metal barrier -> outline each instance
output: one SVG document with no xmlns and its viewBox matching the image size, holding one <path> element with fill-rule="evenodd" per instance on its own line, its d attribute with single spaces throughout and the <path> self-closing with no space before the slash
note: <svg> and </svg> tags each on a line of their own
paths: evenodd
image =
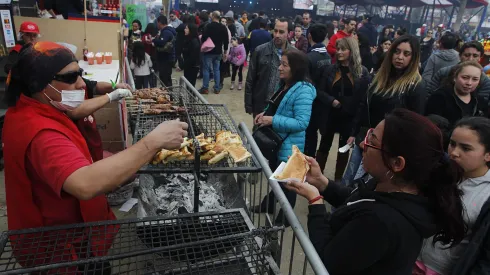
<svg viewBox="0 0 490 275">
<path fill-rule="evenodd" d="M 127 57 L 125 57 L 125 61 L 126 73 L 128 81 L 128 83 L 134 91 L 136 89 L 133 75 L 132 74 L 130 67 L 130 65 L 129 61 Z"/>
<path fill-rule="evenodd" d="M 286 274 L 298 274 L 297 272 L 293 273 L 293 265 L 295 245 L 297 239 L 305 255 L 301 274 L 308 274 L 308 261 L 314 274 L 329 274 L 297 217 L 294 211 L 277 181 L 269 179 L 273 172 L 269 167 L 268 161 L 264 157 L 258 147 L 245 123 L 241 122 L 238 126 L 239 131 L 245 138 L 257 160 L 264 170 L 260 173 L 252 173 L 245 175 L 241 174 L 237 174 L 237 181 L 239 182 L 242 195 L 247 204 L 252 207 L 256 204 L 256 199 L 260 200 L 272 190 L 279 205 L 279 207 L 282 211 L 293 232 L 291 243 L 291 248 L 288 265 L 285 269 L 281 267 L 281 271 L 286 271 Z M 262 226 L 271 227 L 273 224 L 272 219 L 278 212 L 275 207 L 271 218 L 266 212 L 264 221 L 264 215 L 248 212 L 252 221 L 257 228 Z M 209 104 L 208 102 L 186 78 L 182 76 L 179 81 L 180 86 L 185 88 L 202 102 Z M 284 237 L 285 229 L 279 233 L 278 240 L 278 254 L 275 258 L 280 268 L 282 260 L 287 259 L 287 255 L 282 254 L 284 247 Z M 264 179 L 268 182 L 267 187 L 263 186 Z"/>
</svg>

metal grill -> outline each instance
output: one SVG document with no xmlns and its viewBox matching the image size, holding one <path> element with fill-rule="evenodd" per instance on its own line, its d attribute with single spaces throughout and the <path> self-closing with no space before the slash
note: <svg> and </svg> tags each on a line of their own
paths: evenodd
<svg viewBox="0 0 490 275">
<path fill-rule="evenodd" d="M 278 229 L 255 229 L 243 209 L 180 215 L 168 218 L 154 218 L 103 222 L 6 232 L 2 233 L 0 252 L 0 274 L 81 274 L 167 274 L 279 274 L 279 270 L 269 254 L 268 241 Z"/>
<path fill-rule="evenodd" d="M 186 113 L 178 113 L 154 115 L 149 115 L 139 114 L 136 124 L 136 128 L 133 139 L 135 143 L 140 140 L 154 129 L 159 124 L 165 121 L 170 120 L 179 119 L 189 124 L 189 138 L 194 138 L 199 134 L 204 133 L 206 137 L 214 137 L 218 131 L 226 130 L 241 135 L 226 106 L 217 104 L 187 104 L 184 102 Z M 198 171 L 208 173 L 216 173 L 237 172 L 244 173 L 261 171 L 261 168 L 253 153 L 251 158 L 241 163 L 236 163 L 229 157 L 215 164 L 209 165 L 207 161 L 200 161 L 199 154 L 196 149 L 195 154 L 195 161 L 185 161 L 171 162 L 167 164 L 160 163 L 156 165 L 150 164 L 140 169 L 139 173 L 188 173 Z M 252 151 L 248 143 L 244 141 L 244 145 L 250 153 Z M 195 143 L 194 149 L 199 147 Z M 242 135 L 242 140 L 245 140 Z"/>
</svg>

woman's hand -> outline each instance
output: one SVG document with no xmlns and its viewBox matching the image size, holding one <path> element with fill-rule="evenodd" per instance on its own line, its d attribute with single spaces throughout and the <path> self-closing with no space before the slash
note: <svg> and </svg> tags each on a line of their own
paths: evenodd
<svg viewBox="0 0 490 275">
<path fill-rule="evenodd" d="M 258 123 L 262 126 L 267 126 L 272 125 L 272 123 L 273 117 L 271 116 L 263 116 L 258 119 Z"/>
<path fill-rule="evenodd" d="M 347 144 L 348 144 L 352 145 L 355 141 L 355 137 L 351 137 L 353 136 L 349 137 L 346 143 Z"/>
<path fill-rule="evenodd" d="M 254 118 L 254 125 L 258 125 L 259 124 L 258 120 L 264 115 L 264 112 L 263 112 L 259 114 Z"/>
<path fill-rule="evenodd" d="M 373 54 L 377 51 L 377 47 L 375 46 L 373 47 L 371 47 L 371 54 Z"/>
<path fill-rule="evenodd" d="M 310 184 L 315 187 L 321 192 L 323 192 L 326 188 L 328 184 L 328 180 L 323 174 L 318 163 L 314 158 L 306 156 L 306 160 L 307 160 L 310 166 L 310 169 L 306 176 L 306 181 Z"/>
<path fill-rule="evenodd" d="M 310 184 L 307 182 L 302 183 L 295 181 L 291 181 L 293 182 L 287 182 L 285 185 L 286 188 L 292 191 L 305 198 L 309 201 L 319 196 L 320 194 L 319 190 L 314 186 Z"/>
</svg>

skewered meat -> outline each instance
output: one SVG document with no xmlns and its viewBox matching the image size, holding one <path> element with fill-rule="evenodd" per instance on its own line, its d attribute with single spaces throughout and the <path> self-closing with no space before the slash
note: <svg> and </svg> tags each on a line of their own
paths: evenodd
<svg viewBox="0 0 490 275">
<path fill-rule="evenodd" d="M 152 109 L 159 109 L 163 110 L 168 109 L 172 109 L 172 105 L 170 104 L 151 104 L 150 107 Z"/>
<path fill-rule="evenodd" d="M 143 114 L 152 115 L 156 115 L 161 114 L 165 111 L 164 110 L 156 109 L 146 109 L 142 111 L 145 113 Z"/>
</svg>

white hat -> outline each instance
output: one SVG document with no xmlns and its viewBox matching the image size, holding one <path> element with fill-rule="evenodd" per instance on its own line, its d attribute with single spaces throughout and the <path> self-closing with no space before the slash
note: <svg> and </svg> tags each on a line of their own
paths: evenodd
<svg viewBox="0 0 490 275">
<path fill-rule="evenodd" d="M 424 27 L 425 27 L 428 25 L 426 24 L 421 25 Z"/>
<path fill-rule="evenodd" d="M 439 24 L 438 27 L 443 28 L 445 26 L 443 24 Z"/>
</svg>

